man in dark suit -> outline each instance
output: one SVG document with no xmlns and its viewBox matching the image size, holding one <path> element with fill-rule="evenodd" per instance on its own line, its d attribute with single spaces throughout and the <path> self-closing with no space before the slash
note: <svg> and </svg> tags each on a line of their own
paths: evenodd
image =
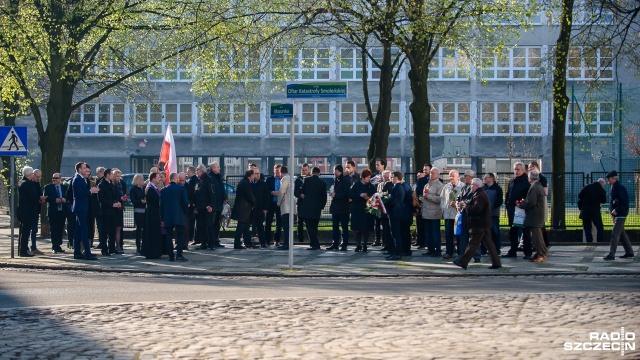
<svg viewBox="0 0 640 360">
<path fill-rule="evenodd" d="M 506 258 L 513 257 L 517 257 L 517 253 L 519 241 L 520 227 L 513 226 L 513 222 L 515 211 L 516 203 L 526 198 L 530 186 L 524 166 L 523 162 L 518 162 L 514 164 L 514 177 L 509 182 L 505 196 L 505 205 L 507 212 L 510 229 L 509 231 L 510 249 L 507 254 L 501 256 Z M 531 247 L 531 239 L 529 231 L 523 231 L 523 235 L 525 258 L 529 260 L 532 252 Z"/>
<path fill-rule="evenodd" d="M 300 197 L 301 191 L 304 181 L 309 175 L 310 169 L 308 163 L 303 163 L 301 167 L 301 174 L 295 179 L 294 186 L 294 195 L 297 200 L 296 204 L 298 213 L 297 230 L 297 238 L 300 243 L 304 242 L 304 219 L 300 215 L 300 209 L 303 201 Z"/>
<path fill-rule="evenodd" d="M 184 185 L 187 192 L 188 203 L 187 214 L 187 237 L 188 241 L 185 247 L 186 247 L 188 243 L 194 241 L 195 227 L 195 216 L 194 212 L 195 208 L 195 187 L 199 180 L 196 174 L 195 175 L 196 170 L 194 166 L 190 166 L 187 170 L 186 176 L 186 180 Z"/>
<path fill-rule="evenodd" d="M 201 244 L 198 249 L 203 250 L 209 249 L 213 250 L 217 247 L 213 241 L 213 233 L 214 229 L 212 212 L 213 213 L 215 206 L 215 201 L 212 183 L 212 178 L 207 175 L 205 166 L 201 164 L 198 167 L 196 171 L 199 181 L 195 186 L 195 208 L 194 212 L 196 215 L 196 231 L 195 236 Z"/>
<path fill-rule="evenodd" d="M 234 249 L 244 249 L 252 247 L 250 233 L 250 229 L 252 213 L 253 208 L 256 206 L 256 199 L 253 192 L 251 183 L 257 178 L 253 170 L 247 170 L 243 179 L 238 183 L 236 191 L 236 198 L 232 212 L 231 219 L 237 220 L 237 225 L 234 240 Z M 242 244 L 240 238 L 244 238 L 244 247 Z"/>
<path fill-rule="evenodd" d="M 260 248 L 267 248 L 267 242 L 265 237 L 264 220 L 269 207 L 271 198 L 268 187 L 265 181 L 260 178 L 260 170 L 255 166 L 250 167 L 254 172 L 255 179 L 252 184 L 252 188 L 256 201 L 256 205 L 253 210 L 252 217 L 252 224 L 253 232 L 257 233 L 260 243 Z"/>
<path fill-rule="evenodd" d="M 227 195 L 224 187 L 224 183 L 220 172 L 221 168 L 218 162 L 213 162 L 210 167 L 210 171 L 208 175 L 211 179 L 211 191 L 213 195 L 214 203 L 213 201 L 214 206 L 211 214 L 213 230 L 210 236 L 213 242 L 213 246 L 218 247 L 225 247 L 220 241 L 219 235 L 221 224 L 221 215 L 224 205 L 227 201 Z"/>
<path fill-rule="evenodd" d="M 268 187 L 271 195 L 270 205 L 266 215 L 265 236 L 268 242 L 273 241 L 276 246 L 279 244 L 282 226 L 281 221 L 281 213 L 280 208 L 277 204 L 278 200 L 278 193 L 282 176 L 281 171 L 282 164 L 276 164 L 273 169 L 274 172 L 274 176 L 267 178 L 266 181 Z M 272 231 L 271 226 L 274 219 L 275 215 L 276 228 L 272 238 Z"/>
<path fill-rule="evenodd" d="M 44 187 L 44 195 L 48 204 L 48 210 L 47 212 L 50 226 L 52 249 L 52 253 L 62 253 L 66 252 L 61 248 L 66 216 L 66 200 L 64 196 L 67 190 L 67 186 L 61 183 L 61 173 L 54 173 L 52 177 L 52 183 L 48 184 Z"/>
<path fill-rule="evenodd" d="M 484 183 L 478 178 L 471 179 L 471 186 L 472 196 L 468 203 L 465 202 L 463 206 L 467 219 L 465 220 L 469 235 L 469 243 L 462 257 L 453 261 L 454 264 L 464 269 L 466 269 L 469 262 L 476 254 L 481 242 L 486 247 L 490 255 L 492 263 L 491 269 L 497 269 L 501 268 L 501 263 L 500 258 L 494 245 L 491 238 L 491 206 L 489 198 L 486 192 L 482 187 Z"/>
<path fill-rule="evenodd" d="M 318 226 L 322 211 L 325 206 L 327 200 L 326 185 L 324 181 L 319 178 L 320 170 L 317 166 L 312 169 L 312 176 L 306 178 L 300 191 L 300 197 L 303 201 L 300 207 L 299 216 L 303 218 L 306 225 L 310 240 L 310 248 L 307 250 L 320 250 L 320 244 L 317 237 Z"/>
<path fill-rule="evenodd" d="M 32 167 L 25 166 L 22 171 L 23 177 L 20 181 L 18 187 L 19 199 L 17 216 L 20 223 L 20 236 L 18 250 L 19 257 L 30 257 L 34 255 L 29 252 L 28 244 L 31 231 L 32 222 L 37 221 L 37 213 L 36 209 L 40 206 L 40 195 L 37 191 L 32 180 L 34 176 Z"/>
<path fill-rule="evenodd" d="M 391 227 L 391 232 L 395 242 L 395 252 L 386 258 L 388 260 L 400 260 L 402 255 L 411 256 L 410 243 L 411 238 L 410 231 L 413 216 L 411 207 L 412 199 L 412 191 L 410 186 L 403 181 L 403 174 L 397 170 L 393 174 L 393 180 L 394 186 L 391 191 L 390 195 L 390 199 L 387 206 Z"/>
<path fill-rule="evenodd" d="M 174 260 L 183 261 L 188 261 L 183 256 L 183 247 L 181 243 L 184 238 L 184 231 L 186 223 L 186 217 L 188 202 L 187 193 L 184 187 L 177 184 L 178 176 L 176 172 L 169 175 L 170 184 L 162 189 L 160 193 L 160 212 L 163 226 L 166 230 L 165 246 L 170 261 L 174 261 L 173 240 L 172 241 L 175 228 L 177 242 L 180 243 L 176 246 L 177 252 Z"/>
<path fill-rule="evenodd" d="M 604 242 L 604 230 L 601 213 L 601 204 L 606 203 L 606 193 L 604 189 L 605 180 L 601 178 L 597 181 L 586 186 L 578 193 L 578 207 L 580 211 L 580 219 L 582 219 L 583 228 L 586 240 L 589 243 L 593 242 L 592 225 L 596 227 L 597 233 L 597 242 Z"/>
<path fill-rule="evenodd" d="M 88 225 L 89 199 L 91 195 L 99 192 L 98 187 L 90 187 L 86 181 L 90 174 L 90 169 L 87 168 L 85 162 L 78 162 L 75 167 L 77 172 L 72 183 L 74 198 L 72 211 L 76 214 L 76 231 L 74 235 L 74 259 L 97 260 L 97 257 L 91 253 L 90 247 L 88 241 Z M 84 254 L 81 253 L 81 243 L 85 250 Z"/>
</svg>

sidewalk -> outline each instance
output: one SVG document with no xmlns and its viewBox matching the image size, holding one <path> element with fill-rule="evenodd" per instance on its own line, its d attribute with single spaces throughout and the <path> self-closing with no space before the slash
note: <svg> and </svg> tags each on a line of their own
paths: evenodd
<svg viewBox="0 0 640 360">
<path fill-rule="evenodd" d="M 38 248 L 46 254 L 29 258 L 17 257 L 17 227 L 15 231 L 15 258 L 11 258 L 9 218 L 5 215 L 0 215 L 0 267 L 20 267 L 38 269 L 80 270 L 87 271 L 178 274 L 198 275 L 303 276 L 458 276 L 481 275 L 489 276 L 518 275 L 569 275 L 582 274 L 605 275 L 640 275 L 640 261 L 637 244 L 633 244 L 636 258 L 605 261 L 601 258 L 608 253 L 608 244 L 598 246 L 585 244 L 552 246 L 546 263 L 538 264 L 519 258 L 502 259 L 503 269 L 489 270 L 490 258 L 484 255 L 480 264 L 470 263 L 466 271 L 439 257 L 426 257 L 421 255 L 424 250 L 413 250 L 413 257 L 404 257 L 399 261 L 387 261 L 378 247 L 369 247 L 370 253 L 353 252 L 354 246 L 350 246 L 350 251 L 307 251 L 308 245 L 295 245 L 293 270 L 289 270 L 288 251 L 278 251 L 273 246 L 267 249 L 233 250 L 233 239 L 221 239 L 227 247 L 214 250 L 195 250 L 194 245 L 183 255 L 190 261 L 184 262 L 169 262 L 167 257 L 151 260 L 135 255 L 135 241 L 125 238 L 125 255 L 100 256 L 99 250 L 93 252 L 99 256 L 98 261 L 73 260 L 73 249 L 66 249 L 66 238 L 64 242 L 65 254 L 52 254 L 50 240 L 38 238 Z M 620 245 L 617 255 L 623 255 L 624 251 Z"/>
</svg>

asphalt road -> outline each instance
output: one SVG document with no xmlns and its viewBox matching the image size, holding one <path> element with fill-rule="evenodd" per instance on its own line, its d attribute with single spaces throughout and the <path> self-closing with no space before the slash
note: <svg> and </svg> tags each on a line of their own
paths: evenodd
<svg viewBox="0 0 640 360">
<path fill-rule="evenodd" d="M 474 295 L 538 293 L 617 292 L 640 292 L 640 276 L 597 276 L 579 275 L 557 276 L 453 277 L 373 278 L 270 278 L 161 276 L 110 274 L 0 269 L 0 308 L 89 304 L 165 301 L 187 301 L 212 300 L 328 297 L 343 296 L 393 296 L 397 295 L 416 296 L 443 295 Z"/>
</svg>

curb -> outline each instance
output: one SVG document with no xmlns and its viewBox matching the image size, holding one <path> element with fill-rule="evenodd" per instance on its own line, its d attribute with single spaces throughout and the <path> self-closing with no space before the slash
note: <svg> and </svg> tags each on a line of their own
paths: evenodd
<svg viewBox="0 0 640 360">
<path fill-rule="evenodd" d="M 623 273 L 574 271 L 572 272 L 523 273 L 503 273 L 499 272 L 491 273 L 429 274 L 321 274 L 317 273 L 313 274 L 264 273 L 237 272 L 216 272 L 182 271 L 146 270 L 130 269 L 122 269 L 102 268 L 79 266 L 58 266 L 0 262 L 0 268 L 28 269 L 33 270 L 48 270 L 79 271 L 93 273 L 107 273 L 169 275 L 194 276 L 221 277 L 246 277 L 279 278 L 394 278 L 413 278 L 440 277 L 444 278 L 453 277 L 526 277 L 553 276 L 572 276 L 577 275 L 600 276 L 640 276 L 640 271 L 627 272 Z"/>
</svg>

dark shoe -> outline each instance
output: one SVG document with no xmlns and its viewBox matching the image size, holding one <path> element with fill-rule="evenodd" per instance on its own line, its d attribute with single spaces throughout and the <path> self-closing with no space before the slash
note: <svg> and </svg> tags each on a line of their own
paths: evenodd
<svg viewBox="0 0 640 360">
<path fill-rule="evenodd" d="M 356 252 L 360 252 L 362 250 L 362 246 L 361 245 L 357 245 L 354 251 Z"/>
<path fill-rule="evenodd" d="M 393 251 L 386 251 L 382 253 L 384 254 L 382 255 L 386 255 L 389 256 L 393 255 Z"/>
<path fill-rule="evenodd" d="M 348 247 L 346 246 L 341 246 L 340 249 L 340 251 L 347 251 L 348 249 Z"/>
<path fill-rule="evenodd" d="M 632 253 L 628 254 L 630 253 L 626 253 L 623 255 L 619 257 L 622 258 L 633 258 L 634 256 L 634 254 Z"/>
<path fill-rule="evenodd" d="M 198 247 L 196 248 L 199 250 L 205 250 L 209 247 L 205 244 L 202 244 Z"/>
<path fill-rule="evenodd" d="M 169 257 L 169 262 L 174 262 L 175 260 L 176 259 L 172 256 Z"/>
<path fill-rule="evenodd" d="M 466 270 L 467 269 L 467 265 L 462 264 L 459 260 L 460 259 L 457 259 L 453 261 L 453 264 L 462 268 Z"/>
<path fill-rule="evenodd" d="M 401 256 L 407 256 L 411 257 L 412 256 L 412 252 L 404 252 L 399 255 Z"/>
<path fill-rule="evenodd" d="M 503 266 L 499 265 L 493 265 L 488 268 L 490 269 L 499 269 Z"/>
<path fill-rule="evenodd" d="M 185 262 L 189 260 L 187 259 L 182 256 L 176 256 L 176 258 L 174 258 L 178 261 L 183 262 Z"/>
<path fill-rule="evenodd" d="M 35 255 L 28 253 L 23 253 L 18 255 L 21 257 L 32 257 Z M 82 258 L 84 258 L 83 256 Z"/>
<path fill-rule="evenodd" d="M 73 247 L 73 245 L 71 241 L 68 241 L 67 246 L 67 248 L 72 249 Z"/>
<path fill-rule="evenodd" d="M 119 249 L 115 250 L 115 254 L 124 254 L 124 251 L 122 250 L 117 250 Z"/>
<path fill-rule="evenodd" d="M 52 248 L 52 253 L 56 254 L 59 253 L 63 253 L 67 252 L 60 247 L 58 247 L 53 249 Z"/>
<path fill-rule="evenodd" d="M 441 257 L 444 259 L 450 259 L 454 256 L 451 254 L 446 254 Z"/>
<path fill-rule="evenodd" d="M 287 246 L 281 245 L 283 246 L 279 246 L 278 245 L 277 250 L 289 250 L 289 246 Z"/>
<path fill-rule="evenodd" d="M 142 256 L 142 252 L 140 250 L 136 250 L 136 251 L 135 255 L 140 256 Z"/>
<path fill-rule="evenodd" d="M 85 255 L 84 258 L 86 260 L 98 260 L 97 256 L 92 254 L 90 255 Z"/>
<path fill-rule="evenodd" d="M 234 246 L 234 249 L 239 250 L 243 250 L 248 248 L 244 246 L 243 246 Z"/>
<path fill-rule="evenodd" d="M 366 243 L 365 245 L 363 245 L 362 251 L 363 253 L 367 253 L 368 252 Z"/>
<path fill-rule="evenodd" d="M 527 260 L 531 260 L 533 259 L 531 255 L 526 255 L 522 257 L 524 258 L 523 259 Z"/>
<path fill-rule="evenodd" d="M 218 242 L 219 243 L 215 244 L 215 247 L 222 248 L 223 248 L 226 246 Z"/>
<path fill-rule="evenodd" d="M 602 259 L 606 260 L 615 260 L 615 256 L 613 254 L 610 253 Z"/>
<path fill-rule="evenodd" d="M 481 260 L 479 259 L 474 259 L 474 263 L 481 263 Z"/>
<path fill-rule="evenodd" d="M 516 258 L 517 256 L 517 254 L 513 253 L 506 253 L 508 254 L 502 255 L 502 258 Z"/>
<path fill-rule="evenodd" d="M 393 261 L 397 260 L 401 260 L 401 257 L 396 255 L 391 255 L 393 256 L 386 257 L 385 260 Z"/>
<path fill-rule="evenodd" d="M 37 255 L 43 255 L 44 253 L 36 248 L 34 249 L 32 249 L 31 252 L 32 254 Z"/>
<path fill-rule="evenodd" d="M 314 251 L 321 250 L 321 247 L 319 246 L 313 246 L 308 248 L 307 249 L 307 250 Z"/>
<path fill-rule="evenodd" d="M 380 241 L 376 241 L 370 246 L 376 246 L 374 247 L 381 246 L 381 242 Z"/>
<path fill-rule="evenodd" d="M 107 250 L 101 250 L 101 255 L 105 256 L 109 256 L 111 255 L 109 251 Z"/>
<path fill-rule="evenodd" d="M 339 250 L 339 246 L 334 244 L 335 245 L 328 246 L 330 247 L 325 248 L 325 250 Z"/>
</svg>

